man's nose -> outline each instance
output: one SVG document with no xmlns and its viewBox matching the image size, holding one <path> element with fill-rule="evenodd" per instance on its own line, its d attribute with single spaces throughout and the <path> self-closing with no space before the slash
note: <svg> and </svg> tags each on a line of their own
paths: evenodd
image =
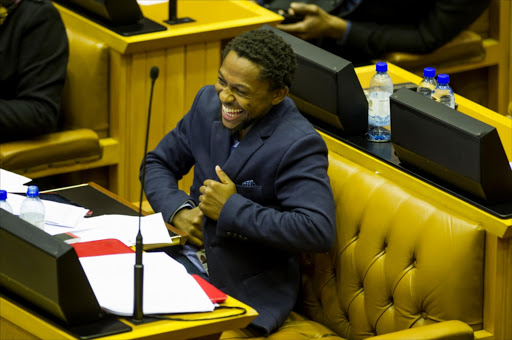
<svg viewBox="0 0 512 340">
<path fill-rule="evenodd" d="M 225 88 L 219 93 L 219 97 L 222 102 L 230 102 L 234 101 L 234 96 L 230 89 L 229 88 Z"/>
</svg>

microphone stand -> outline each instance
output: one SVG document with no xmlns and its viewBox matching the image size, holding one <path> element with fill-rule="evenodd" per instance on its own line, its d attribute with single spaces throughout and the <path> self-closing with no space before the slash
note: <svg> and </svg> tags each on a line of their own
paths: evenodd
<svg viewBox="0 0 512 340">
<path fill-rule="evenodd" d="M 148 145 L 148 138 L 149 134 L 151 111 L 154 85 L 158 76 L 159 70 L 157 66 L 153 66 L 150 71 L 150 76 L 152 81 L 151 86 L 149 103 L 146 136 L 142 169 L 142 179 L 139 206 L 139 222 L 138 233 L 136 237 L 136 259 L 134 267 L 134 311 L 132 319 L 133 323 L 143 323 L 143 281 L 144 267 L 142 262 L 143 242 L 141 231 L 142 202 L 144 189 L 146 169 L 146 157 Z"/>
<path fill-rule="evenodd" d="M 173 25 L 185 23 L 195 22 L 195 20 L 188 17 L 180 18 L 177 17 L 177 0 L 169 0 L 169 4 L 168 8 L 169 14 L 169 18 L 168 20 L 164 20 L 164 22 L 170 25 Z"/>
</svg>

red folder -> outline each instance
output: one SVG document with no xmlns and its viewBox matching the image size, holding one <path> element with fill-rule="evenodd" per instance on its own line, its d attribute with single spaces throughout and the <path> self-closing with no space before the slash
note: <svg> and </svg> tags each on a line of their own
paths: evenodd
<svg viewBox="0 0 512 340">
<path fill-rule="evenodd" d="M 82 242 L 71 244 L 72 247 L 74 247 L 78 257 L 82 257 L 106 255 L 129 253 L 133 253 L 135 251 L 117 239 L 105 239 L 93 241 Z M 227 295 L 204 279 L 198 275 L 192 274 L 191 276 L 195 279 L 213 303 L 221 303 L 227 299 Z"/>
<path fill-rule="evenodd" d="M 117 239 L 105 239 L 101 240 L 92 241 L 84 242 L 74 243 L 70 246 L 74 247 L 78 257 L 98 256 L 103 255 L 107 255 L 129 253 L 133 253 L 134 250 Z"/>
<path fill-rule="evenodd" d="M 191 274 L 191 275 L 198 283 L 205 292 L 212 302 L 213 303 L 219 303 L 223 302 L 227 299 L 227 295 L 204 279 L 200 276 L 195 274 Z"/>
</svg>

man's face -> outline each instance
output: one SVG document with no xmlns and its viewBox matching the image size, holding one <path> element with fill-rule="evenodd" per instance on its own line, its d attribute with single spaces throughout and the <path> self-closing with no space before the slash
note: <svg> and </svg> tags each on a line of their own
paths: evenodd
<svg viewBox="0 0 512 340">
<path fill-rule="evenodd" d="M 260 71 L 258 66 L 245 58 L 238 57 L 236 52 L 230 51 L 225 58 L 218 72 L 218 79 L 215 87 L 221 102 L 221 116 L 222 122 L 225 127 L 233 132 L 240 132 L 239 138 L 243 137 L 252 123 L 269 112 L 273 105 L 278 103 L 283 99 L 276 99 L 279 95 L 279 90 L 269 91 L 269 83 L 260 78 Z"/>
</svg>

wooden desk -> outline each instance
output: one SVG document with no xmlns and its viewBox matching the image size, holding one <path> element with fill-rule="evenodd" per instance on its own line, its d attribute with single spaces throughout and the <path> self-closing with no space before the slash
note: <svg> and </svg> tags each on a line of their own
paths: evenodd
<svg viewBox="0 0 512 340">
<path fill-rule="evenodd" d="M 146 340 L 157 339 L 175 340 L 196 339 L 212 340 L 217 339 L 224 330 L 242 328 L 246 327 L 257 315 L 257 311 L 233 298 L 229 297 L 221 306 L 241 307 L 247 310 L 246 314 L 232 317 L 225 317 L 241 312 L 237 310 L 216 310 L 210 313 L 198 313 L 172 316 L 193 320 L 199 318 L 219 318 L 215 320 L 203 321 L 171 321 L 165 320 L 152 322 L 140 325 L 134 325 L 123 318 L 119 319 L 133 328 L 131 332 L 98 338 L 102 340 L 129 339 L 142 339 Z M 25 340 L 38 339 L 52 340 L 63 339 L 76 339 L 61 327 L 39 315 L 35 314 L 16 303 L 0 295 L 0 339 L 5 340 L 21 339 Z"/>
<path fill-rule="evenodd" d="M 512 218 L 499 218 L 471 204 L 402 171 L 393 165 L 357 148 L 324 135 L 328 148 L 359 164 L 381 175 L 394 181 L 407 189 L 417 191 L 454 211 L 459 215 L 479 223 L 487 232 L 486 240 L 484 286 L 484 308 L 483 313 L 484 329 L 474 333 L 476 339 L 486 339 L 505 340 L 512 339 L 512 226 Z M 455 99 L 459 106 L 459 111 L 484 122 L 497 128 L 500 137 L 509 161 L 512 161 L 512 120 L 456 94 Z M 393 65 L 389 65 L 389 73 L 394 83 L 412 82 L 417 84 L 421 79 L 413 74 Z M 356 68 L 356 72 L 363 88 L 367 87 L 375 71 L 374 66 Z"/>
<path fill-rule="evenodd" d="M 258 314 L 253 308 L 229 296 L 226 301 L 220 304 L 222 306 L 240 308 L 245 309 L 246 313 L 242 315 L 237 315 L 242 311 L 238 309 L 219 309 L 209 313 L 195 313 L 179 315 L 169 315 L 173 317 L 177 317 L 192 321 L 172 321 L 168 320 L 156 321 L 139 325 L 132 324 L 124 318 L 119 319 L 133 328 L 132 332 L 103 337 L 98 339 L 137 339 L 142 338 L 146 340 L 153 339 L 179 340 L 188 339 L 205 339 L 210 340 L 217 339 L 224 330 L 246 327 Z M 0 340 L 29 339 L 76 339 L 63 328 L 42 315 L 37 314 L 20 304 L 0 294 Z M 105 189 L 93 183 L 88 183 L 87 186 L 98 191 L 99 195 L 105 195 L 117 203 L 121 203 L 130 210 L 138 212 L 138 208 L 130 203 Z M 51 190 L 78 203 L 88 207 L 88 203 L 80 200 L 80 190 L 84 186 L 77 186 L 73 188 L 64 188 L 60 190 Z M 202 321 L 193 321 L 202 318 L 217 318 L 212 320 Z M 168 226 L 174 233 L 183 234 L 176 229 Z M 66 195 L 65 192 L 73 192 L 79 195 Z M 119 214 L 119 206 L 114 208 Z M 187 238 L 182 238 L 183 242 Z"/>
<path fill-rule="evenodd" d="M 158 66 L 160 70 L 160 77 L 156 80 L 153 100 L 149 144 L 149 150 L 153 149 L 166 133 L 170 131 L 189 109 L 196 94 L 202 86 L 215 83 L 220 62 L 222 42 L 248 30 L 260 27 L 264 24 L 275 24 L 281 21 L 282 17 L 250 1 L 244 0 L 227 0 L 219 1 L 196 0 L 192 1 L 178 1 L 178 17 L 191 17 L 195 22 L 170 26 L 162 22 L 168 18 L 167 3 L 148 6 L 141 6 L 144 16 L 167 27 L 166 31 L 126 37 L 117 34 L 57 4 L 56 5 L 66 26 L 95 37 L 105 42 L 110 48 L 110 136 L 119 141 L 119 165 L 113 168 L 110 175 L 110 190 L 132 202 L 139 200 L 140 184 L 138 178 L 139 169 L 143 156 L 147 116 L 151 82 L 149 73 L 152 66 Z"/>
</svg>

